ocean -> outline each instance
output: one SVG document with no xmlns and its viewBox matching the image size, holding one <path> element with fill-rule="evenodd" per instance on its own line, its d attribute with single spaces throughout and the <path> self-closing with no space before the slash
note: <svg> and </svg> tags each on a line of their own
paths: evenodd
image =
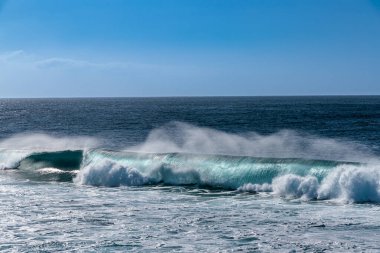
<svg viewBox="0 0 380 253">
<path fill-rule="evenodd" d="M 380 252 L 380 96 L 317 96 L 313 97 L 200 97 L 144 98 L 98 98 L 0 99 L 0 250 L 8 252 L 210 252 Z"/>
</svg>

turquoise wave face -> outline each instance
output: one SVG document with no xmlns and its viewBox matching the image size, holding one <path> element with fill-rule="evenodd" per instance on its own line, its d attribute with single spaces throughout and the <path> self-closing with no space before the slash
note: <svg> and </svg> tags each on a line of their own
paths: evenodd
<svg viewBox="0 0 380 253">
<path fill-rule="evenodd" d="M 200 155 L 176 153 L 162 154 L 153 154 L 126 152 L 118 152 L 93 150 L 89 152 L 85 155 L 78 181 L 83 184 L 107 186 L 132 185 L 155 184 L 182 185 L 197 185 L 203 187 L 208 187 L 228 189 L 236 189 L 245 184 L 258 184 L 271 183 L 274 178 L 286 174 L 293 174 L 301 176 L 314 176 L 320 181 L 333 169 L 342 164 L 355 164 L 346 162 L 317 160 L 311 160 L 283 158 L 259 158 L 239 156 L 209 155 Z"/>
<path fill-rule="evenodd" d="M 32 180 L 55 181 L 61 181 L 68 182 L 72 181 L 80 167 L 83 160 L 83 150 L 68 150 L 52 152 L 34 152 L 22 150 L 4 150 L 0 152 L 0 164 L 2 169 L 13 169 L 17 174 Z"/>
<path fill-rule="evenodd" d="M 343 164 L 355 164 L 346 162 L 319 160 L 312 160 L 285 158 L 259 158 L 243 156 L 209 155 L 202 155 L 175 153 L 150 153 L 118 152 L 102 150 L 91 150 L 86 152 L 81 150 L 64 150 L 66 151 L 49 152 L 23 153 L 19 151 L 7 151 L 6 157 L 15 156 L 15 160 L 5 168 L 18 170 L 30 174 L 42 174 L 41 179 L 45 179 L 48 174 L 60 174 L 59 181 L 71 181 L 79 169 L 79 181 L 84 184 L 107 186 L 157 184 L 180 185 L 197 185 L 203 187 L 211 187 L 229 189 L 235 189 L 245 184 L 258 184 L 271 183 L 274 177 L 287 174 L 293 174 L 301 176 L 315 176 L 320 182 L 333 168 Z M 39 179 L 36 175 L 33 179 Z"/>
<path fill-rule="evenodd" d="M 83 150 L 77 150 L 73 151 L 69 150 L 64 151 L 54 152 L 48 152 L 34 153 L 21 160 L 17 165 L 16 168 L 26 170 L 32 170 L 44 168 L 52 168 L 61 169 L 67 171 L 80 169 L 81 164 L 83 159 Z"/>
<path fill-rule="evenodd" d="M 15 160 L 5 168 L 18 170 L 30 173 L 43 170 L 48 175 L 48 167 L 54 171 L 69 175 L 64 178 L 70 182 L 73 178 L 73 171 L 81 170 L 82 176 L 81 180 L 86 184 L 110 186 L 129 185 L 129 182 L 125 182 L 119 177 L 110 182 L 108 174 L 124 171 L 133 171 L 141 177 L 143 184 L 197 185 L 204 187 L 212 187 L 234 189 L 246 183 L 257 184 L 270 183 L 276 177 L 286 174 L 293 174 L 301 176 L 313 176 L 321 180 L 328 174 L 331 169 L 343 164 L 357 164 L 345 162 L 320 160 L 312 160 L 285 158 L 259 158 L 243 156 L 209 155 L 202 155 L 175 153 L 149 153 L 119 152 L 100 150 L 92 150 L 85 152 L 81 150 L 66 150 L 55 152 L 40 152 L 23 154 L 19 151 L 7 151 L 6 157 L 15 156 Z M 88 175 L 97 171 L 97 178 Z M 103 175 L 98 171 L 104 171 Z"/>
</svg>

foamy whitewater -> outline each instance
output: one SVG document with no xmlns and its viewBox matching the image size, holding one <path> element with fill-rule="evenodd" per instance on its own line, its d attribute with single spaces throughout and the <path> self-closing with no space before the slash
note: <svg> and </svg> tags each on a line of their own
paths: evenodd
<svg viewBox="0 0 380 253">
<path fill-rule="evenodd" d="M 380 99 L 376 97 L 340 98 L 323 98 L 216 98 L 209 101 L 195 98 L 179 99 L 141 99 L 1 100 L 0 117 L 5 119 L 0 140 L 0 190 L 1 210 L 0 250 L 13 251 L 138 251 L 168 252 L 221 251 L 286 251 L 333 251 L 350 252 L 380 250 L 378 239 L 380 232 L 380 194 L 379 123 Z M 40 122 L 25 122 L 20 113 L 43 115 Z M 198 122 L 186 122 L 189 115 Z M 300 115 L 305 115 L 302 121 L 293 120 Z M 17 129 L 6 128 L 13 124 Z M 319 126 L 313 122 L 319 118 Z M 216 122 L 222 126 L 215 129 Z M 82 114 L 74 115 L 73 110 Z"/>
</svg>

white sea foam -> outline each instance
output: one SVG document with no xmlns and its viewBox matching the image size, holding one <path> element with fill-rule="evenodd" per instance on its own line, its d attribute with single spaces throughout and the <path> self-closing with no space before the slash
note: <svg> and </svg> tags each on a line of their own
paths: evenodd
<svg viewBox="0 0 380 253">
<path fill-rule="evenodd" d="M 272 185 L 267 183 L 261 184 L 255 184 L 247 183 L 249 184 L 245 184 L 237 189 L 240 192 L 248 192 L 252 193 L 263 192 L 273 192 Z"/>
<path fill-rule="evenodd" d="M 75 175 L 79 173 L 79 170 L 76 170 L 68 171 L 55 168 L 41 168 L 36 171 L 42 174 L 62 174 L 71 173 L 69 174 Z"/>
<path fill-rule="evenodd" d="M 145 177 L 138 171 L 136 169 L 127 167 L 120 164 L 107 159 L 105 159 L 95 163 L 91 163 L 83 167 L 78 175 L 74 180 L 76 183 L 81 184 L 99 186 L 106 186 L 110 187 L 123 186 L 140 186 L 147 183 L 148 179 Z"/>
<path fill-rule="evenodd" d="M 273 178 L 271 183 L 258 184 L 247 183 L 236 189 L 241 192 L 271 192 L 273 195 L 291 199 L 298 198 L 305 201 L 312 200 L 333 200 L 337 202 L 371 202 L 380 203 L 380 168 L 378 167 L 359 165 L 339 165 L 330 171 L 320 183 L 316 177 L 309 175 L 305 176 L 301 176 L 293 174 L 285 174 Z M 171 167 L 161 166 L 146 168 L 145 172 L 138 168 L 134 168 L 122 163 L 108 159 L 104 159 L 89 163 L 81 169 L 75 181 L 76 183 L 88 185 L 113 187 L 118 186 L 138 186 L 150 184 L 156 184 L 160 182 L 172 185 L 183 185 L 192 184 L 213 186 L 230 188 L 234 184 L 236 179 L 229 177 L 227 172 L 217 172 L 203 171 L 198 168 L 184 170 L 175 166 Z M 237 169 L 233 173 L 240 173 Z"/>
<path fill-rule="evenodd" d="M 308 176 L 304 177 L 292 174 L 284 175 L 274 178 L 271 185 L 265 184 L 261 185 L 257 184 L 246 184 L 238 188 L 239 191 L 254 192 L 271 191 L 276 195 L 287 198 L 299 198 L 305 200 L 333 200 L 339 202 L 346 202 L 350 203 L 355 202 L 371 202 L 380 203 L 380 167 L 375 165 L 367 166 L 339 165 L 333 170 L 319 183 L 316 177 Z"/>
<path fill-rule="evenodd" d="M 0 150 L 0 170 L 8 169 L 10 168 L 14 168 L 19 161 L 28 156 L 31 152 L 29 151 L 23 151 L 19 150 L 15 151 L 9 150 Z"/>
</svg>

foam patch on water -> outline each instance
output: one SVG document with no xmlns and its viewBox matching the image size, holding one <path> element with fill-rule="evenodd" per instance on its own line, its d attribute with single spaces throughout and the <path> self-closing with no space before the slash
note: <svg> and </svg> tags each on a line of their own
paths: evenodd
<svg viewBox="0 0 380 253">
<path fill-rule="evenodd" d="M 75 175 L 79 173 L 79 170 L 77 170 L 67 171 L 55 168 L 41 168 L 36 171 L 42 174 L 64 174 L 69 173 Z"/>
<path fill-rule="evenodd" d="M 273 192 L 272 185 L 267 183 L 261 184 L 255 184 L 247 183 L 249 184 L 245 184 L 237 189 L 237 191 L 242 192 L 256 193 L 261 192 Z"/>
</svg>

